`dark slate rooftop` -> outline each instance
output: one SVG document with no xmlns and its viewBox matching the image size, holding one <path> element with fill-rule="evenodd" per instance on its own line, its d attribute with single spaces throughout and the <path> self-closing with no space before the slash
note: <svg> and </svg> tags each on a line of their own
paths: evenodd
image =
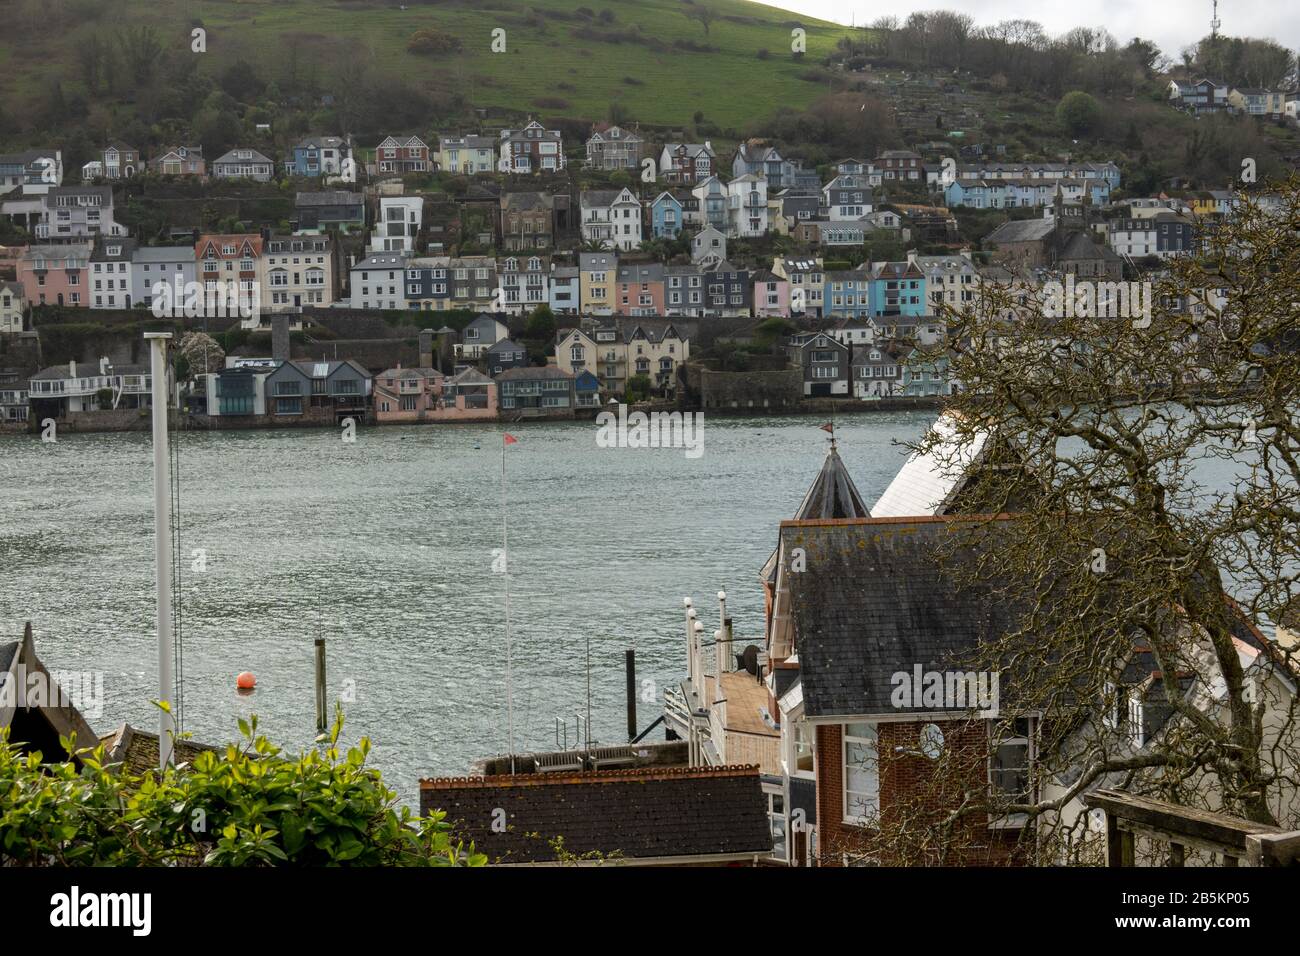
<svg viewBox="0 0 1300 956">
<path fill-rule="evenodd" d="M 788 574 L 790 613 L 808 717 L 896 714 L 901 712 L 891 704 L 892 674 L 921 665 L 923 670 L 945 671 L 961 663 L 983 641 L 1013 630 L 1019 615 L 994 593 L 996 582 L 958 588 L 950 564 L 940 566 L 937 548 L 948 534 L 972 527 L 974 519 L 910 518 L 790 521 L 781 523 L 781 550 L 788 555 L 794 547 L 806 549 L 807 570 Z M 1004 519 L 979 518 L 994 522 L 990 530 L 978 532 L 982 543 L 960 548 L 951 562 L 973 563 Z"/>
<path fill-rule="evenodd" d="M 845 518 L 868 518 L 870 513 L 832 442 L 829 448 L 821 470 L 810 486 L 794 515 L 794 520 Z M 780 550 L 778 546 L 765 564 L 760 576 L 761 580 L 775 582 Z"/>
<path fill-rule="evenodd" d="M 546 773 L 426 780 L 420 782 L 420 811 L 444 810 L 455 834 L 498 863 L 544 863 L 558 859 L 551 842 L 562 837 L 564 852 L 580 856 L 594 852 L 608 858 L 641 861 L 688 856 L 767 855 L 772 847 L 758 767 L 651 768 L 573 773 Z M 506 832 L 493 832 L 494 813 L 500 807 L 506 814 Z"/>
</svg>

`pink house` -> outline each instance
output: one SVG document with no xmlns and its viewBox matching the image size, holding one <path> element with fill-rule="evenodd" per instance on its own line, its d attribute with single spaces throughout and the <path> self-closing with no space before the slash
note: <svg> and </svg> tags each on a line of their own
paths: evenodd
<svg viewBox="0 0 1300 956">
<path fill-rule="evenodd" d="M 442 380 L 436 409 L 429 416 L 432 420 L 449 422 L 494 419 L 498 416 L 498 387 L 495 381 L 478 370 L 471 368 Z"/>
<path fill-rule="evenodd" d="M 665 295 L 664 266 L 658 263 L 629 263 L 618 266 L 614 290 L 615 312 L 620 315 L 633 316 L 663 316 Z"/>
<path fill-rule="evenodd" d="M 404 368 L 398 367 L 383 372 L 374 378 L 373 390 L 374 418 L 379 423 L 419 422 L 429 419 L 431 413 L 437 406 L 443 375 L 439 370 L 428 368 Z"/>
<path fill-rule="evenodd" d="M 36 245 L 27 247 L 18 261 L 17 276 L 28 302 L 35 306 L 43 304 L 82 307 L 90 305 L 86 279 L 92 247 L 86 243 L 70 243 L 57 245 Z"/>
<path fill-rule="evenodd" d="M 753 289 L 753 308 L 755 318 L 778 317 L 788 317 L 790 313 L 790 300 L 789 283 L 786 279 L 776 275 L 769 270 L 761 270 L 755 274 Z"/>
</svg>

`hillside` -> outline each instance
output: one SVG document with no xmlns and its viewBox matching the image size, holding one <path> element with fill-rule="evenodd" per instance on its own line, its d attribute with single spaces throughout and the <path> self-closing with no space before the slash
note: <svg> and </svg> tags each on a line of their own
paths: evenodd
<svg viewBox="0 0 1300 956">
<path fill-rule="evenodd" d="M 9 29 L 0 32 L 0 98 L 13 122 L 40 105 L 54 79 L 62 80 L 64 96 L 85 96 L 92 105 L 102 97 L 88 88 L 86 59 L 96 42 L 145 25 L 154 28 L 163 60 L 180 51 L 195 58 L 199 71 L 214 78 L 238 64 L 250 65 L 259 80 L 283 86 L 307 79 L 329 92 L 338 76 L 365 74 L 373 81 L 409 84 L 437 100 L 461 98 L 474 106 L 529 110 L 589 120 L 605 117 L 613 101 L 643 123 L 681 126 L 700 110 L 718 125 L 739 127 L 767 115 L 778 105 L 804 106 L 826 89 L 799 76 L 809 68 L 790 56 L 791 28 L 801 25 L 807 32 L 807 61 L 820 61 L 850 29 L 742 0 L 707 0 L 716 18 L 707 27 L 687 15 L 705 4 L 688 0 L 409 0 L 404 4 L 363 0 L 14 0 Z M 411 35 L 428 28 L 461 41 L 460 52 L 421 56 L 406 51 Z M 207 29 L 207 53 L 189 54 L 192 24 Z M 490 46 L 494 29 L 505 30 L 506 53 L 493 53 Z"/>
</svg>

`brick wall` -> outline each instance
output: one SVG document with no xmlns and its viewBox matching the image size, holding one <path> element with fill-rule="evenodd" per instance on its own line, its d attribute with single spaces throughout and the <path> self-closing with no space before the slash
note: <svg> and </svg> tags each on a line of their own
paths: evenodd
<svg viewBox="0 0 1300 956">
<path fill-rule="evenodd" d="M 940 722 L 944 737 L 944 757 L 937 762 L 914 752 L 918 749 L 925 721 L 880 723 L 878 729 L 881 821 L 886 828 L 905 826 L 913 832 L 959 804 L 963 790 L 979 791 L 987 785 L 988 731 L 984 720 Z M 816 742 L 818 846 L 822 865 L 838 865 L 845 850 L 861 852 L 867 845 L 863 829 L 843 824 L 842 731 L 840 725 L 818 725 Z M 965 818 L 951 838 L 948 865 L 1003 863 L 1016 861 L 1018 830 L 990 829 L 982 812 Z M 917 855 L 903 862 L 914 865 L 939 862 L 918 849 Z"/>
</svg>

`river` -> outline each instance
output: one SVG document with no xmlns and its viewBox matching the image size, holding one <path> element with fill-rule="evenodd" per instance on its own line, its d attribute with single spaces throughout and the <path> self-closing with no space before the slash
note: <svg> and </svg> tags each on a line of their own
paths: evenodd
<svg viewBox="0 0 1300 956">
<path fill-rule="evenodd" d="M 313 639 L 326 638 L 330 697 L 347 700 L 345 738 L 371 737 L 375 764 L 404 801 L 415 802 L 419 777 L 465 773 L 473 759 L 507 750 L 505 576 L 492 570 L 502 544 L 501 426 L 443 425 L 359 429 L 353 444 L 326 430 L 184 432 L 178 438 L 181 513 L 184 729 L 203 742 L 225 742 L 237 736 L 236 717 L 255 713 L 271 740 L 296 752 L 314 739 Z M 763 601 L 757 573 L 775 545 L 778 522 L 792 514 L 821 465 L 828 442 L 819 418 L 708 418 L 702 457 L 690 458 L 682 450 L 600 448 L 592 422 L 510 425 L 520 442 L 507 448 L 515 750 L 553 748 L 557 715 L 574 738 L 574 714 L 587 711 L 589 642 L 592 736 L 606 744 L 626 741 L 623 650 L 636 648 L 639 679 L 653 681 L 656 704 L 639 703 L 640 727 L 659 715 L 662 689 L 685 671 L 682 596 L 692 595 L 709 632 L 717 625 L 716 590 L 726 588 L 739 646 L 761 642 Z M 122 724 L 157 728 L 151 448 L 148 434 L 64 435 L 49 445 L 32 436 L 0 436 L 0 640 L 14 640 L 31 619 L 39 655 L 50 669 L 103 673 L 103 703 L 87 718 L 101 735 Z M 906 454 L 896 443 L 919 438 L 934 411 L 867 413 L 839 421 L 840 453 L 868 505 L 884 490 Z M 257 674 L 257 691 L 240 697 L 234 679 L 244 669 Z M 207 570 L 193 570 L 198 550 Z"/>
</svg>

